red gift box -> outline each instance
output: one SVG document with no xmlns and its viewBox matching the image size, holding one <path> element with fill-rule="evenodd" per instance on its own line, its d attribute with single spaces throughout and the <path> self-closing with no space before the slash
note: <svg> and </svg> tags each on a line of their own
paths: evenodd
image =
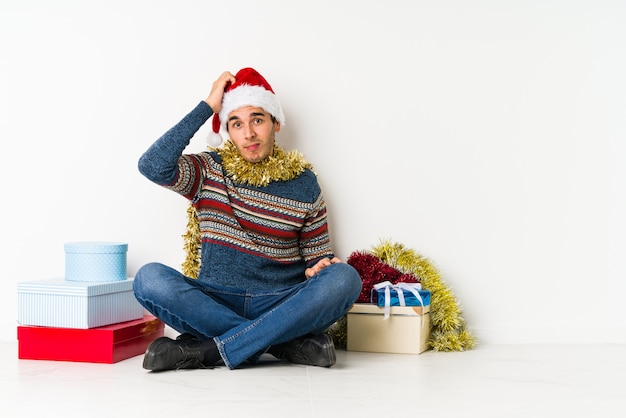
<svg viewBox="0 0 626 418">
<path fill-rule="evenodd" d="M 18 359 L 48 360 L 100 363 L 115 363 L 144 353 L 150 343 L 157 338 L 164 335 L 164 323 L 150 315 L 146 315 L 141 319 L 134 320 L 95 328 L 85 329 L 47 327 L 35 326 L 17 326 L 18 342 Z"/>
</svg>

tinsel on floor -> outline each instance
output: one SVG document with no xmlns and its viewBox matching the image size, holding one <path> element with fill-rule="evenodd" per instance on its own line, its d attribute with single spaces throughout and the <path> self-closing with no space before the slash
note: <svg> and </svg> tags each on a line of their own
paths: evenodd
<svg viewBox="0 0 626 418">
<path fill-rule="evenodd" d="M 399 243 L 395 243 L 387 240 L 374 247 L 369 251 L 355 251 L 347 258 L 347 263 L 353 266 L 359 273 L 363 282 L 362 292 L 357 300 L 358 303 L 370 303 L 370 292 L 375 284 L 385 281 L 395 284 L 399 282 L 421 283 L 423 288 L 431 292 L 431 309 L 430 313 L 431 331 L 429 346 L 433 351 L 464 351 L 474 348 L 476 343 L 475 338 L 467 328 L 461 309 L 456 297 L 452 291 L 444 282 L 439 271 L 430 260 L 413 250 Z M 328 329 L 338 347 L 345 348 L 347 337 L 347 320 L 343 317 Z"/>
</svg>

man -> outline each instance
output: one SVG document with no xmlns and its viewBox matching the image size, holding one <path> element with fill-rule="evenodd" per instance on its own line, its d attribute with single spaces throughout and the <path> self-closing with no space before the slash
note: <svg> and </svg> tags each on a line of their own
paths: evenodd
<svg viewBox="0 0 626 418">
<path fill-rule="evenodd" d="M 255 362 L 264 352 L 294 363 L 327 367 L 336 363 L 333 340 L 324 331 L 347 312 L 359 295 L 362 282 L 355 269 L 334 256 L 330 243 L 325 204 L 318 182 L 308 163 L 296 152 L 285 153 L 275 142 L 275 135 L 285 123 L 284 113 L 269 83 L 253 68 L 244 68 L 234 75 L 226 71 L 214 82 L 209 96 L 151 146 L 139 160 L 139 171 L 150 180 L 180 194 L 192 202 L 196 211 L 202 238 L 200 271 L 197 278 L 187 277 L 174 269 L 158 263 L 150 263 L 139 269 L 134 278 L 134 291 L 137 299 L 148 311 L 182 334 L 174 340 L 164 336 L 156 340 L 146 350 L 143 368 L 154 371 L 188 368 L 209 368 L 223 364 L 232 369 L 246 361 Z M 192 137 L 211 116 L 214 137 L 224 131 L 229 137 L 222 147 L 198 154 L 182 154 Z"/>
</svg>

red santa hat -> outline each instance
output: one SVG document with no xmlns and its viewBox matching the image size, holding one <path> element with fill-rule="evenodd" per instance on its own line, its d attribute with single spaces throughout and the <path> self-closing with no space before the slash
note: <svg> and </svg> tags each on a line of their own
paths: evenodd
<svg viewBox="0 0 626 418">
<path fill-rule="evenodd" d="M 233 111 L 241 107 L 248 106 L 260 107 L 270 114 L 283 126 L 285 122 L 285 117 L 281 106 L 272 88 L 262 75 L 252 68 L 242 68 L 235 76 L 236 81 L 226 86 L 222 101 L 222 108 L 220 112 L 214 114 L 212 122 L 212 130 L 207 139 L 210 146 L 216 147 L 220 145 L 223 139 L 219 131 L 226 132 L 226 126 L 229 114 Z"/>
</svg>

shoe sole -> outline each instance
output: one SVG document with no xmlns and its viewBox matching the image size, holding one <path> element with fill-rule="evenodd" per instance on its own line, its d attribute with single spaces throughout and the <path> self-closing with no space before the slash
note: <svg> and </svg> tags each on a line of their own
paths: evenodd
<svg viewBox="0 0 626 418">
<path fill-rule="evenodd" d="M 336 353 L 333 338 L 326 334 L 322 334 L 325 336 L 326 341 L 323 345 L 319 345 L 323 348 L 325 355 L 321 362 L 318 362 L 313 365 L 320 367 L 330 367 L 336 364 Z"/>
<path fill-rule="evenodd" d="M 323 367 L 330 367 L 336 364 L 336 353 L 335 349 L 334 342 L 331 337 L 328 336 L 328 342 L 324 348 L 326 355 L 327 353 L 326 359 L 327 361 L 319 364 L 315 364 L 316 366 Z"/>
</svg>

